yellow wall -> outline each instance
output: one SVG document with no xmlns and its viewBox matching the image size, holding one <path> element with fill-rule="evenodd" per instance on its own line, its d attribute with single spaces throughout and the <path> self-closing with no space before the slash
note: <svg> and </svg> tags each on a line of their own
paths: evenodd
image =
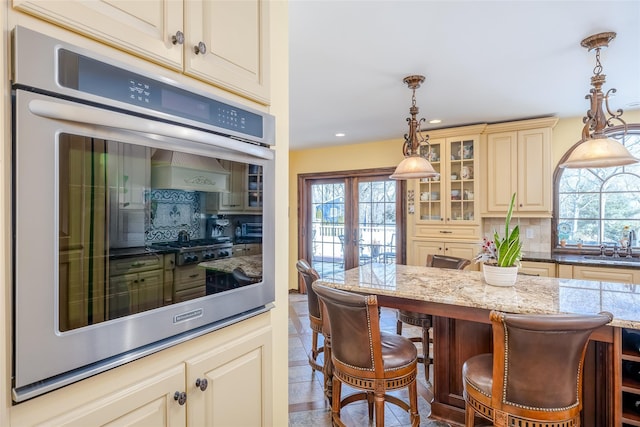
<svg viewBox="0 0 640 427">
<path fill-rule="evenodd" d="M 290 238 L 289 243 L 290 252 L 289 257 L 289 285 L 292 290 L 298 287 L 297 271 L 294 266 L 298 256 L 298 193 L 297 180 L 298 174 L 333 171 L 354 170 L 396 166 L 402 159 L 401 150 L 403 139 L 399 138 L 395 140 L 380 141 L 368 143 L 290 151 L 289 189 L 290 205 L 291 209 L 289 227 Z M 568 149 L 580 140 L 583 125 L 581 117 L 559 119 L 553 131 L 553 143 L 552 147 L 554 170 L 560 159 Z M 640 123 L 640 110 L 624 111 L 623 118 L 628 123 Z"/>
</svg>

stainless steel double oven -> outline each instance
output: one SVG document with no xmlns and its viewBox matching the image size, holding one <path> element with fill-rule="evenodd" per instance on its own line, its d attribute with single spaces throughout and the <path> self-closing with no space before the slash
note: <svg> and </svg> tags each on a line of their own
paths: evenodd
<svg viewBox="0 0 640 427">
<path fill-rule="evenodd" d="M 13 58 L 12 80 L 14 112 L 13 147 L 13 289 L 14 293 L 13 364 L 13 400 L 19 402 L 181 342 L 269 310 L 274 300 L 274 192 L 275 161 L 274 118 L 266 113 L 179 85 L 169 77 L 147 74 L 131 64 L 122 63 L 18 26 L 13 33 Z M 204 238 L 206 217 L 215 214 L 202 208 L 227 190 L 227 164 L 262 170 L 262 209 L 258 217 L 264 223 L 262 273 L 254 284 L 215 293 L 192 293 L 189 298 L 175 298 L 169 272 L 177 254 L 157 243 L 176 239 L 176 233 L 186 231 L 193 238 Z M 179 167 L 170 171 L 172 180 L 183 180 L 181 190 L 164 188 L 154 176 L 154 159 L 169 159 Z M 181 163 L 186 158 L 200 167 L 191 178 L 181 175 L 194 170 Z"/>
</svg>

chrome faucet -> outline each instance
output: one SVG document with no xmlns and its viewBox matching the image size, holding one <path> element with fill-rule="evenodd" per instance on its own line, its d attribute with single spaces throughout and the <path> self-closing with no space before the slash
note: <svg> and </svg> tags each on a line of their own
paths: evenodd
<svg viewBox="0 0 640 427">
<path fill-rule="evenodd" d="M 620 255 L 619 254 L 618 244 L 616 243 L 614 243 L 614 247 L 612 257 L 615 258 L 619 258 Z"/>
<path fill-rule="evenodd" d="M 604 257 L 606 254 L 606 246 L 603 242 L 600 246 L 600 256 Z"/>
</svg>

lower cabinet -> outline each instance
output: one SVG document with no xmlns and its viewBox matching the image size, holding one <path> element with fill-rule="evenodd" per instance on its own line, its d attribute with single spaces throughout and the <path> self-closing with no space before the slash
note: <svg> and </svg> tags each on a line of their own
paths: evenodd
<svg viewBox="0 0 640 427">
<path fill-rule="evenodd" d="M 215 348 L 186 362 L 187 372 L 187 416 L 190 426 L 266 426 L 270 423 L 271 396 L 267 388 L 270 383 L 271 362 L 270 333 L 264 331 L 253 334 L 235 342 Z"/>
<path fill-rule="evenodd" d="M 575 279 L 601 281 L 605 281 L 620 283 L 640 283 L 640 270 L 634 269 L 627 269 L 619 267 L 601 267 L 583 266 L 573 265 L 572 278 Z"/>
<path fill-rule="evenodd" d="M 518 271 L 521 274 L 544 277 L 557 277 L 556 268 L 556 264 L 554 263 L 543 262 L 529 261 L 522 261 L 520 267 Z"/>
<path fill-rule="evenodd" d="M 453 242 L 439 241 L 417 240 L 410 241 L 410 254 L 408 254 L 408 264 L 413 265 L 425 265 L 426 261 L 427 255 L 432 254 L 452 256 L 472 260 L 478 253 L 481 246 L 479 243 L 467 242 Z M 479 264 L 472 263 L 465 269 L 470 270 L 479 270 Z"/>
<path fill-rule="evenodd" d="M 156 374 L 132 384 L 128 376 L 123 374 L 107 383 L 111 391 L 81 406 L 44 421 L 40 420 L 28 425 L 65 427 L 108 426 L 198 427 L 205 426 L 270 426 L 273 420 L 271 391 L 272 383 L 272 335 L 270 326 L 265 326 L 220 345 L 212 345 L 210 350 L 165 367 L 157 365 L 157 361 L 148 363 L 156 368 Z M 143 359 L 133 363 L 145 363 Z"/>
<path fill-rule="evenodd" d="M 248 244 L 237 244 L 233 245 L 232 254 L 233 257 L 239 256 L 243 256 L 258 255 L 262 253 L 262 245 L 258 243 L 250 243 Z"/>
<path fill-rule="evenodd" d="M 174 303 L 185 301 L 207 295 L 206 294 L 206 270 L 196 264 L 191 265 L 177 266 L 174 270 L 174 292 L 173 299 Z"/>
<path fill-rule="evenodd" d="M 136 426 L 179 427 L 186 426 L 186 407 L 178 404 L 174 399 L 175 392 L 184 390 L 185 378 L 185 368 L 184 363 L 167 369 L 139 383 L 128 386 L 100 398 L 91 403 L 40 424 L 44 426 L 73 427 L 98 426 Z"/>
</svg>

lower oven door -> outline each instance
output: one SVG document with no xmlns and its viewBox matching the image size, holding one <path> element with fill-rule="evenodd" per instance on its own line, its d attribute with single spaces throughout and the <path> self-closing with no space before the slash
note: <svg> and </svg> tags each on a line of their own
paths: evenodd
<svg viewBox="0 0 640 427">
<path fill-rule="evenodd" d="M 22 90 L 15 90 L 14 162 L 14 351 L 14 401 L 21 401 L 233 322 L 268 309 L 275 296 L 273 280 L 265 280 L 250 289 L 205 296 L 203 276 L 201 293 L 183 301 L 166 291 L 167 266 L 140 265 L 138 261 L 116 274 L 109 229 L 120 218 L 136 218 L 123 240 L 143 241 L 153 221 L 171 221 L 169 209 L 164 218 L 154 217 L 149 197 L 149 187 L 138 187 L 132 174 L 148 175 L 151 153 L 159 149 L 261 165 L 265 171 L 265 212 L 273 209 L 272 187 L 274 178 L 273 153 L 268 149 L 206 132 Z M 132 210 L 132 215 L 119 216 L 110 210 L 113 205 Z M 273 259 L 266 259 L 264 277 L 273 277 Z M 265 221 L 273 220 L 273 214 L 265 214 Z"/>
</svg>

